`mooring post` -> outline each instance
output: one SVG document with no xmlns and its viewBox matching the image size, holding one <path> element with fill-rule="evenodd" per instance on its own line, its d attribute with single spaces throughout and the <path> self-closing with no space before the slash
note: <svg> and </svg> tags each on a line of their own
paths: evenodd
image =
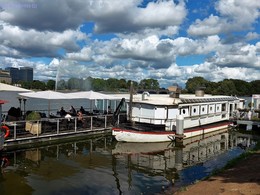
<svg viewBox="0 0 260 195">
<path fill-rule="evenodd" d="M 182 141 L 184 137 L 184 117 L 181 115 L 177 115 L 176 118 L 176 139 L 175 137 L 176 141 L 177 142 L 182 142 Z"/>
</svg>

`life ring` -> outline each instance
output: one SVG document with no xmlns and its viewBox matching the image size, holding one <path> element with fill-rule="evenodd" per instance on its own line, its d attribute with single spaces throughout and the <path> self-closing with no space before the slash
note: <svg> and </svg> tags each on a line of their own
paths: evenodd
<svg viewBox="0 0 260 195">
<path fill-rule="evenodd" d="M 6 126 L 5 125 L 0 128 L 5 130 L 5 134 L 4 138 L 7 138 L 10 134 L 10 129 Z"/>
</svg>

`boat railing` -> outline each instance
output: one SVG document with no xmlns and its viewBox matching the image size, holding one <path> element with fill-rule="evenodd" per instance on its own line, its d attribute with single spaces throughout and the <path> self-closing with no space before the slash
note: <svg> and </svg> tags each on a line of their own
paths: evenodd
<svg viewBox="0 0 260 195">
<path fill-rule="evenodd" d="M 160 125 L 165 125 L 167 121 L 168 122 L 172 122 L 170 123 L 176 122 L 176 119 L 175 118 L 171 119 L 159 118 L 143 117 L 141 117 L 133 116 L 132 119 L 133 121 L 143 123 L 155 124 Z"/>
<path fill-rule="evenodd" d="M 41 118 L 40 120 L 33 120 L 5 121 L 1 123 L 6 126 L 10 129 L 10 135 L 6 138 L 5 143 L 16 141 L 25 140 L 31 140 L 41 138 L 46 138 L 50 139 L 53 137 L 79 134 L 91 132 L 97 132 L 108 131 L 112 129 L 112 124 L 113 114 L 108 114 L 104 115 L 83 116 L 82 119 L 75 117 L 66 118 L 56 117 Z M 119 123 L 125 122 L 126 114 L 119 114 Z"/>
</svg>

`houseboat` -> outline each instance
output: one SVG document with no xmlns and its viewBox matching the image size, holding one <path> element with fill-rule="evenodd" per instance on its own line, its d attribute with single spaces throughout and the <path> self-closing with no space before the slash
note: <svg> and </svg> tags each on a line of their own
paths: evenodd
<svg viewBox="0 0 260 195">
<path fill-rule="evenodd" d="M 210 95 L 205 94 L 203 89 L 196 90 L 195 94 L 180 94 L 181 90 L 176 85 L 168 88 L 170 94 L 150 94 L 146 92 L 142 94 L 132 95 L 127 103 L 127 111 L 128 121 L 124 124 L 115 125 L 112 129 L 112 134 L 117 141 L 130 142 L 161 142 L 172 141 L 177 137 L 183 139 L 196 136 L 227 128 L 231 125 L 230 118 L 235 110 L 236 110 L 241 106 L 240 99 L 234 96 Z"/>
</svg>

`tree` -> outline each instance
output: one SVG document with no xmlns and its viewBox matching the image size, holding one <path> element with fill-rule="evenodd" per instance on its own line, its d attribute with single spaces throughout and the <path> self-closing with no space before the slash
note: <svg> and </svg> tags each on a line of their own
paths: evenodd
<svg viewBox="0 0 260 195">
<path fill-rule="evenodd" d="M 107 90 L 112 91 L 114 91 L 119 88 L 119 81 L 117 79 L 113 78 L 109 78 L 108 80 L 107 78 Z"/>
<path fill-rule="evenodd" d="M 237 92 L 236 87 L 233 81 L 234 80 L 224 79 L 223 81 L 219 82 L 219 85 L 217 89 L 217 94 L 226 95 L 234 95 L 238 94 L 238 90 Z"/>
<path fill-rule="evenodd" d="M 57 83 L 53 80 L 48 80 L 46 84 L 46 88 L 49 90 L 55 90 L 55 83 Z"/>
<path fill-rule="evenodd" d="M 102 91 L 107 89 L 107 85 L 106 87 L 107 82 L 103 79 L 98 78 L 94 78 L 92 81 L 92 87 L 94 91 Z"/>
<path fill-rule="evenodd" d="M 250 83 L 250 87 L 251 91 L 250 89 L 250 95 L 253 94 L 260 94 L 260 80 L 254 80 L 256 81 L 251 81 Z"/>
<path fill-rule="evenodd" d="M 46 89 L 46 84 L 43 82 L 38 80 L 34 80 L 32 83 L 32 87 L 31 85 L 32 89 L 38 89 L 42 90 L 42 91 Z"/>
<path fill-rule="evenodd" d="M 158 81 L 154 79 L 144 79 L 140 81 L 139 86 L 140 89 L 154 89 L 156 90 L 160 88 Z"/>
<path fill-rule="evenodd" d="M 202 77 L 195 77 L 193 78 L 189 78 L 186 83 L 186 88 L 188 92 L 189 93 L 190 93 L 194 94 L 197 88 L 198 89 L 200 87 L 205 87 L 208 88 L 206 87 L 211 85 L 209 85 L 209 81 L 206 80 Z"/>
</svg>

